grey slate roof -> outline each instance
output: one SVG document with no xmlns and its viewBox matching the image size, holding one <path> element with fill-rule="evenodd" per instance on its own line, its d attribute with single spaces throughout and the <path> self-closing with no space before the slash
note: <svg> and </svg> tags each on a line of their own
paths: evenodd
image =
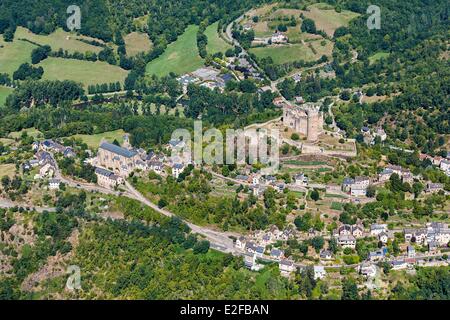
<svg viewBox="0 0 450 320">
<path fill-rule="evenodd" d="M 103 142 L 100 146 L 100 148 L 125 157 L 127 158 L 131 158 L 135 156 L 137 153 L 136 151 L 132 151 L 107 142 Z"/>
</svg>

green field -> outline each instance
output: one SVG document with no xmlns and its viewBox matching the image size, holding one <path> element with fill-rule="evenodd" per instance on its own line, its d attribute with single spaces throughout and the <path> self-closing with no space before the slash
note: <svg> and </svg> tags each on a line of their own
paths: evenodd
<svg viewBox="0 0 450 320">
<path fill-rule="evenodd" d="M 27 128 L 29 129 L 24 129 L 20 131 L 12 132 L 8 135 L 8 137 L 13 139 L 20 138 L 23 132 L 26 132 L 28 135 L 29 136 L 37 137 L 42 134 L 41 133 L 40 131 L 34 128 Z"/>
<path fill-rule="evenodd" d="M 326 32 L 329 36 L 333 36 L 335 30 L 339 27 L 344 26 L 348 26 L 349 21 L 359 16 L 359 14 L 351 11 L 346 10 L 342 10 L 340 13 L 336 12 L 334 8 L 329 5 L 322 3 L 318 3 L 308 7 L 308 11 L 303 11 L 303 14 L 308 18 L 314 20 L 318 30 L 322 30 Z"/>
<path fill-rule="evenodd" d="M 146 70 L 147 74 L 161 76 L 168 75 L 171 71 L 179 75 L 191 72 L 203 66 L 203 61 L 198 54 L 198 51 L 196 41 L 196 35 L 199 27 L 191 24 L 182 35 L 174 42 L 170 44 L 162 55 L 147 64 Z"/>
<path fill-rule="evenodd" d="M 387 52 L 378 52 L 373 55 L 369 57 L 369 60 L 370 64 L 371 64 L 383 58 L 386 58 L 391 54 Z"/>
<path fill-rule="evenodd" d="M 312 46 L 318 51 L 315 54 L 307 45 L 301 44 L 296 44 L 279 46 L 275 46 L 259 47 L 250 49 L 250 52 L 254 53 L 259 59 L 268 57 L 272 58 L 275 64 L 281 64 L 289 62 L 301 60 L 308 61 L 312 61 L 317 60 L 323 55 L 331 55 L 332 49 L 332 43 L 326 39 L 325 47 L 320 45 L 321 40 L 311 42 Z"/>
<path fill-rule="evenodd" d="M 233 47 L 230 45 L 225 41 L 221 38 L 220 38 L 217 30 L 218 26 L 218 22 L 216 22 L 206 28 L 205 33 L 208 39 L 207 47 L 207 51 L 209 54 L 213 54 L 219 52 L 226 53 L 224 52 L 228 49 Z"/>
<path fill-rule="evenodd" d="M 95 84 L 109 83 L 118 81 L 123 83 L 128 73 L 127 71 L 120 68 L 120 67 L 111 65 L 105 62 L 99 62 L 101 61 L 94 62 L 70 59 L 58 58 L 51 58 L 46 59 L 37 65 L 44 67 L 44 73 L 43 78 L 49 80 L 72 80 L 84 84 L 86 88 L 88 85 Z"/>
<path fill-rule="evenodd" d="M 22 27 L 18 27 L 15 34 L 15 39 L 27 39 L 36 43 L 43 45 L 47 45 L 51 46 L 52 50 L 56 51 L 60 49 L 67 50 L 70 54 L 76 51 L 84 53 L 88 51 L 98 53 L 103 49 L 101 47 L 88 44 L 78 40 L 77 39 L 93 40 L 93 38 L 82 36 L 80 36 L 66 32 L 61 29 L 58 29 L 54 32 L 49 35 L 38 35 L 31 32 L 27 29 Z M 95 39 L 97 41 L 101 42 L 101 40 Z"/>
<path fill-rule="evenodd" d="M 27 62 L 31 63 L 31 52 L 36 46 L 27 42 L 18 40 L 16 39 L 12 42 L 5 42 L 1 36 L 0 38 L 0 73 L 7 73 L 11 75 L 16 71 L 21 64 Z"/>
<path fill-rule="evenodd" d="M 125 133 L 122 129 L 119 129 L 119 130 L 101 133 L 102 134 L 87 135 L 79 134 L 71 136 L 71 138 L 76 138 L 80 139 L 85 143 L 87 144 L 89 148 L 95 149 L 99 146 L 102 139 L 104 139 L 111 143 L 116 139 L 120 144 L 122 144 Z"/>
<path fill-rule="evenodd" d="M 7 176 L 11 177 L 14 175 L 15 171 L 15 164 L 1 164 L 0 167 L 0 177 Z"/>
<path fill-rule="evenodd" d="M 135 32 L 132 32 L 124 37 L 124 39 L 126 46 L 126 51 L 128 56 L 134 56 L 141 52 L 146 52 L 150 51 L 152 47 L 152 43 L 147 34 Z"/>
<path fill-rule="evenodd" d="M 6 87 L 0 86 L 0 107 L 4 105 L 5 102 L 7 97 L 13 90 L 13 89 Z"/>
</svg>

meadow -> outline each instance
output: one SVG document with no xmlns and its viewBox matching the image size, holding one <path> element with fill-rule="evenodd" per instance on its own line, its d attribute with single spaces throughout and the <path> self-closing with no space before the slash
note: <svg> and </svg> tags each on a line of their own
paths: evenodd
<svg viewBox="0 0 450 320">
<path fill-rule="evenodd" d="M 13 89 L 12 88 L 0 86 L 0 107 L 4 106 L 4 104 L 8 95 L 11 93 L 12 93 Z"/>
<path fill-rule="evenodd" d="M 191 24 L 182 35 L 174 42 L 170 44 L 162 55 L 147 64 L 146 70 L 147 74 L 161 76 L 169 75 L 170 71 L 180 75 L 191 72 L 203 66 L 203 59 L 199 56 L 196 41 L 196 35 L 199 27 Z"/>
<path fill-rule="evenodd" d="M 12 42 L 5 42 L 1 36 L 0 39 L 0 73 L 7 73 L 11 75 L 17 70 L 20 65 L 27 62 L 31 63 L 31 52 L 36 46 L 30 43 L 16 39 Z"/>
<path fill-rule="evenodd" d="M 228 49 L 233 47 L 232 46 L 226 42 L 226 41 L 219 37 L 218 31 L 218 22 L 216 22 L 206 28 L 205 33 L 208 39 L 207 47 L 207 51 L 209 54 L 213 54 L 219 52 L 226 53 L 224 52 Z"/>
<path fill-rule="evenodd" d="M 61 49 L 66 50 L 70 53 L 74 53 L 76 51 L 84 53 L 88 51 L 98 53 L 103 49 L 101 47 L 88 44 L 76 39 L 94 40 L 93 38 L 87 37 L 66 32 L 62 29 L 58 29 L 54 32 L 48 35 L 38 35 L 31 32 L 27 29 L 22 27 L 18 27 L 15 34 L 15 39 L 26 39 L 32 41 L 41 45 L 49 45 L 53 51 L 58 51 L 61 47 Z M 95 39 L 97 41 L 101 42 L 101 40 Z"/>
<path fill-rule="evenodd" d="M 315 21 L 316 26 L 318 30 L 322 30 L 326 32 L 328 36 L 333 36 L 335 30 L 339 27 L 344 26 L 348 26 L 348 23 L 353 19 L 359 16 L 359 14 L 348 10 L 343 10 L 339 13 L 332 7 L 322 3 L 318 3 L 308 7 L 308 11 L 303 11 L 304 16 Z"/>
<path fill-rule="evenodd" d="M 387 52 L 378 52 L 373 55 L 369 57 L 369 60 L 370 64 L 371 64 L 383 58 L 386 58 L 391 54 Z"/>
<path fill-rule="evenodd" d="M 99 62 L 101 61 L 94 62 L 71 59 L 57 58 L 49 57 L 37 65 L 42 66 L 44 69 L 43 79 L 52 80 L 72 80 L 84 84 L 85 87 L 92 84 L 98 84 L 116 82 L 118 81 L 123 83 L 128 73 L 127 71 L 117 66 L 111 65 L 105 62 Z"/>
<path fill-rule="evenodd" d="M 126 47 L 126 51 L 128 56 L 134 56 L 141 52 L 145 53 L 151 50 L 152 46 L 152 43 L 147 34 L 136 32 L 132 32 L 124 37 L 124 39 Z"/>
<path fill-rule="evenodd" d="M 0 177 L 7 176 L 11 177 L 14 176 L 15 172 L 15 164 L 1 164 L 0 167 Z"/>
<path fill-rule="evenodd" d="M 329 56 L 332 52 L 332 48 L 333 44 L 329 41 L 325 39 L 325 46 L 320 45 L 322 40 L 318 40 L 309 42 L 318 53 L 315 53 L 305 44 L 300 43 L 298 44 L 270 46 L 264 47 L 256 47 L 249 50 L 253 53 L 259 58 L 271 57 L 275 64 L 281 64 L 301 60 L 308 61 L 312 61 L 317 60 L 323 55 Z"/>
<path fill-rule="evenodd" d="M 69 138 L 73 138 L 80 139 L 87 144 L 89 148 L 94 149 L 98 148 L 100 144 L 103 139 L 111 143 L 115 140 L 117 140 L 121 145 L 123 142 L 123 138 L 125 134 L 125 133 L 122 129 L 118 129 L 120 130 L 111 131 L 98 134 L 88 135 L 80 134 L 74 135 Z"/>
</svg>

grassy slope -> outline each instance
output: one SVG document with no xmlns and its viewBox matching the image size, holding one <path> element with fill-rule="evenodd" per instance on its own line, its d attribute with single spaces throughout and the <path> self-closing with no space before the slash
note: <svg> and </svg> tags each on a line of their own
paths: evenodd
<svg viewBox="0 0 450 320">
<path fill-rule="evenodd" d="M 51 45 L 52 50 L 56 51 L 60 48 L 69 52 L 72 53 L 76 51 L 81 52 L 85 52 L 89 51 L 97 53 L 103 49 L 100 47 L 91 45 L 78 40 L 76 38 L 83 38 L 88 40 L 93 38 L 79 36 L 66 32 L 61 29 L 56 30 L 56 31 L 49 35 L 38 35 L 34 34 L 27 29 L 22 27 L 18 27 L 14 37 L 17 39 L 27 39 L 34 42 L 38 43 L 42 45 Z"/>
<path fill-rule="evenodd" d="M 127 55 L 129 56 L 133 56 L 139 53 L 140 52 L 149 52 L 152 47 L 152 43 L 148 36 L 145 34 L 136 32 L 132 32 L 124 37 L 124 39 L 126 46 Z"/>
<path fill-rule="evenodd" d="M 190 25 L 182 35 L 178 37 L 177 41 L 169 44 L 165 52 L 159 57 L 148 64 L 146 69 L 147 73 L 152 75 L 163 76 L 173 72 L 180 74 L 191 72 L 203 66 L 203 61 L 198 54 L 196 42 L 196 35 L 198 30 L 198 26 Z"/>
<path fill-rule="evenodd" d="M 387 52 L 378 52 L 373 55 L 369 57 L 369 61 L 371 64 L 383 58 L 386 58 L 391 54 Z"/>
<path fill-rule="evenodd" d="M 334 32 L 338 27 L 343 26 L 347 26 L 350 20 L 351 20 L 360 14 L 346 10 L 342 10 L 342 12 L 338 13 L 334 9 L 326 9 L 329 7 L 327 5 L 319 3 L 308 7 L 309 11 L 304 11 L 304 15 L 308 18 L 314 20 L 317 27 L 317 29 L 325 31 L 329 36 L 333 36 Z"/>
<path fill-rule="evenodd" d="M 326 46 L 320 46 L 321 39 L 316 41 L 312 42 L 313 47 L 317 50 L 317 54 L 314 54 L 312 50 L 307 46 L 309 45 L 297 44 L 282 46 L 261 47 L 249 49 L 250 51 L 260 58 L 268 57 L 271 56 L 275 64 L 280 64 L 294 61 L 299 60 L 310 61 L 319 59 L 323 54 L 330 55 L 332 49 L 332 45 L 328 40 Z"/>
<path fill-rule="evenodd" d="M 1 36 L 0 38 L 0 73 L 7 73 L 11 75 L 16 71 L 21 64 L 27 62 L 31 63 L 31 52 L 36 46 L 24 41 L 21 41 L 16 39 L 12 42 L 5 42 Z"/>
<path fill-rule="evenodd" d="M 207 51 L 209 54 L 213 54 L 217 52 L 221 52 L 224 53 L 228 49 L 233 47 L 230 45 L 221 38 L 219 36 L 217 30 L 218 26 L 218 22 L 206 27 L 205 34 L 208 38 Z"/>
<path fill-rule="evenodd" d="M 128 72 L 117 66 L 109 65 L 108 63 L 99 61 L 93 62 L 70 59 L 56 58 L 48 58 L 37 65 L 44 67 L 44 79 L 53 80 L 71 80 L 82 83 L 86 86 L 92 84 L 99 84 L 119 81 L 123 84 Z"/>
<path fill-rule="evenodd" d="M 12 93 L 13 89 L 6 87 L 0 86 L 0 107 L 3 106 L 6 100 L 7 96 L 11 93 Z"/>
<path fill-rule="evenodd" d="M 78 134 L 70 137 L 75 138 L 79 138 L 91 148 L 96 149 L 99 145 L 103 138 L 104 139 L 111 143 L 116 139 L 121 145 L 123 142 L 123 137 L 125 133 L 122 129 L 119 129 L 119 130 L 102 133 L 101 134 L 87 135 Z"/>
</svg>

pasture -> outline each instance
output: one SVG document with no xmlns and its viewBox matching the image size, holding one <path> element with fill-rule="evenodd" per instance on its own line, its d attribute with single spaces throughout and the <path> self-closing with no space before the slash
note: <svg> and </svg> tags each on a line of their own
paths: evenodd
<svg viewBox="0 0 450 320">
<path fill-rule="evenodd" d="M 163 76 L 168 75 L 171 71 L 179 75 L 191 72 L 203 66 L 203 59 L 199 56 L 196 41 L 196 35 L 199 27 L 191 24 L 182 35 L 174 42 L 168 45 L 164 53 L 160 56 L 147 64 L 146 70 L 147 74 L 152 75 Z"/>
<path fill-rule="evenodd" d="M 207 27 L 205 31 L 205 35 L 206 35 L 208 40 L 207 47 L 207 51 L 209 54 L 213 54 L 219 52 L 226 53 L 224 52 L 228 49 L 233 47 L 225 41 L 221 38 L 220 38 L 217 30 L 218 26 L 218 22 L 215 23 Z"/>
<path fill-rule="evenodd" d="M 348 26 L 349 22 L 353 19 L 359 16 L 359 14 L 348 10 L 343 10 L 339 13 L 332 7 L 322 3 L 320 3 L 309 6 L 307 11 L 303 11 L 304 16 L 311 19 L 315 21 L 316 26 L 318 30 L 322 30 L 326 32 L 328 36 L 333 36 L 335 30 L 342 26 Z"/>
<path fill-rule="evenodd" d="M 325 44 L 323 47 L 321 44 L 322 40 L 317 40 L 316 41 L 312 41 L 306 44 L 298 43 L 300 44 L 281 45 L 277 45 L 264 47 L 260 47 L 249 49 L 253 53 L 259 58 L 271 57 L 275 64 L 281 64 L 301 60 L 308 61 L 312 61 L 317 60 L 323 55 L 331 56 L 332 50 L 333 45 L 331 41 L 325 40 Z M 316 51 L 316 53 L 311 50 L 308 45 L 310 43 Z"/>
<path fill-rule="evenodd" d="M 49 45 L 53 51 L 58 51 L 61 47 L 61 49 L 66 50 L 70 53 L 73 53 L 77 51 L 83 53 L 88 51 L 98 53 L 103 49 L 101 47 L 92 45 L 79 40 L 77 39 L 91 40 L 95 40 L 89 37 L 78 35 L 71 33 L 65 31 L 61 29 L 58 29 L 54 32 L 48 35 L 38 35 L 33 33 L 27 29 L 22 27 L 18 27 L 15 34 L 15 39 L 26 39 L 32 41 L 41 45 Z M 103 42 L 99 39 L 95 39 L 97 42 Z"/>
<path fill-rule="evenodd" d="M 89 85 L 116 82 L 118 81 L 123 83 L 128 73 L 129 72 L 117 66 L 111 65 L 105 62 L 99 62 L 101 61 L 94 62 L 71 59 L 57 58 L 49 57 L 37 65 L 44 67 L 44 72 L 43 79 L 52 80 L 72 80 L 81 83 L 86 87 Z"/>
<path fill-rule="evenodd" d="M 27 62 L 31 64 L 31 52 L 36 46 L 30 43 L 16 39 L 12 42 L 5 42 L 1 36 L 0 39 L 0 73 L 7 73 L 11 75 L 17 70 L 20 65 Z"/>
<path fill-rule="evenodd" d="M 74 135 L 69 138 L 73 138 L 80 139 L 87 144 L 89 148 L 94 149 L 98 148 L 100 144 L 103 139 L 111 143 L 115 140 L 117 140 L 121 145 L 123 142 L 123 138 L 125 134 L 125 133 L 122 129 L 118 129 L 120 130 L 111 131 L 98 134 L 89 135 L 81 134 Z"/>
<path fill-rule="evenodd" d="M 136 32 L 132 32 L 124 37 L 124 39 L 126 47 L 127 55 L 130 56 L 134 56 L 141 52 L 145 53 L 151 50 L 152 46 L 152 43 L 147 34 Z"/>
<path fill-rule="evenodd" d="M 4 104 L 8 95 L 12 93 L 13 89 L 8 87 L 0 86 L 0 107 L 4 106 Z"/>
</svg>

